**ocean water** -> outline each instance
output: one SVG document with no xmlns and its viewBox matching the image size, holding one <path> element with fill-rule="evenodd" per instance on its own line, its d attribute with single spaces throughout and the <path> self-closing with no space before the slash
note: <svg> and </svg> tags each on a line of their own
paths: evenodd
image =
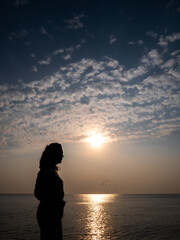
<svg viewBox="0 0 180 240">
<path fill-rule="evenodd" d="M 79 195 L 66 195 L 65 199 L 67 203 L 65 209 L 63 221 L 63 230 L 64 240 L 137 240 L 141 239 L 152 240 L 162 239 L 167 240 L 180 240 L 180 195 L 134 195 L 100 194 L 81 194 Z M 36 211 L 38 204 L 38 202 L 33 195 L 0 195 L 0 240 L 39 240 L 39 230 L 36 219 Z"/>
</svg>

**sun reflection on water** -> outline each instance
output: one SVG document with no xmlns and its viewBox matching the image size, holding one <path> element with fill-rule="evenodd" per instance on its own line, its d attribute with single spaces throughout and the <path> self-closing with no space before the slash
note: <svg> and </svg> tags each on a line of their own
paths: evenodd
<svg viewBox="0 0 180 240">
<path fill-rule="evenodd" d="M 109 196 L 106 194 L 91 194 L 90 197 L 90 201 L 94 203 L 101 203 L 107 201 Z"/>
<path fill-rule="evenodd" d="M 104 240 L 111 239 L 107 236 L 111 234 L 110 233 L 111 226 L 110 221 L 110 217 L 108 213 L 108 207 L 106 207 L 110 205 L 106 204 L 107 203 L 113 202 L 113 200 L 116 195 L 114 194 L 88 194 L 86 195 L 85 196 L 87 203 L 88 201 L 87 221 L 87 226 L 90 237 L 85 239 L 92 240 Z"/>
</svg>

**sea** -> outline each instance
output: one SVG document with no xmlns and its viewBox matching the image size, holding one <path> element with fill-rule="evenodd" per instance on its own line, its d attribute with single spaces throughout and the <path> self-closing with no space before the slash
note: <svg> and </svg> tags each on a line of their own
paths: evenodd
<svg viewBox="0 0 180 240">
<path fill-rule="evenodd" d="M 138 195 L 100 194 L 77 194 L 73 195 L 69 194 L 65 198 L 66 203 L 63 220 L 63 240 L 141 240 L 180 240 L 180 194 L 164 194 L 160 195 L 154 194 Z M 0 240 L 39 240 L 39 228 L 36 219 L 36 213 L 38 202 L 33 195 L 28 195 L 0 194 Z"/>
</svg>

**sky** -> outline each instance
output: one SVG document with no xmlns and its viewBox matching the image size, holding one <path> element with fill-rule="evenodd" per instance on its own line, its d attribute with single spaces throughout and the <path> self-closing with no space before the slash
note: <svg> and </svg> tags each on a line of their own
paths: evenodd
<svg viewBox="0 0 180 240">
<path fill-rule="evenodd" d="M 180 44 L 180 0 L 154 0 L 140 1 L 136 0 L 72 1 L 9 0 L 0 2 L 0 27 L 1 31 L 0 46 L 0 184 L 0 193 L 33 193 L 40 157 L 46 145 L 52 142 L 62 143 L 65 157 L 59 169 L 59 174 L 64 179 L 65 193 L 180 193 L 179 185 L 180 181 Z M 99 135 L 103 140 L 103 144 L 98 147 L 92 146 L 88 141 L 89 137 Z"/>
</svg>

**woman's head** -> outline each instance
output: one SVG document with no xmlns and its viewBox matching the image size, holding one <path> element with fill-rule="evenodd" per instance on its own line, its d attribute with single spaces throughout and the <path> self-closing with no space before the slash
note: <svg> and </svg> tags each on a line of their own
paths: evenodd
<svg viewBox="0 0 180 240">
<path fill-rule="evenodd" d="M 40 169 L 46 169 L 50 168 L 56 170 L 58 170 L 57 169 L 56 165 L 60 163 L 61 163 L 63 156 L 63 152 L 61 144 L 57 143 L 52 143 L 48 145 L 47 145 L 43 153 L 42 154 L 40 161 Z"/>
</svg>

